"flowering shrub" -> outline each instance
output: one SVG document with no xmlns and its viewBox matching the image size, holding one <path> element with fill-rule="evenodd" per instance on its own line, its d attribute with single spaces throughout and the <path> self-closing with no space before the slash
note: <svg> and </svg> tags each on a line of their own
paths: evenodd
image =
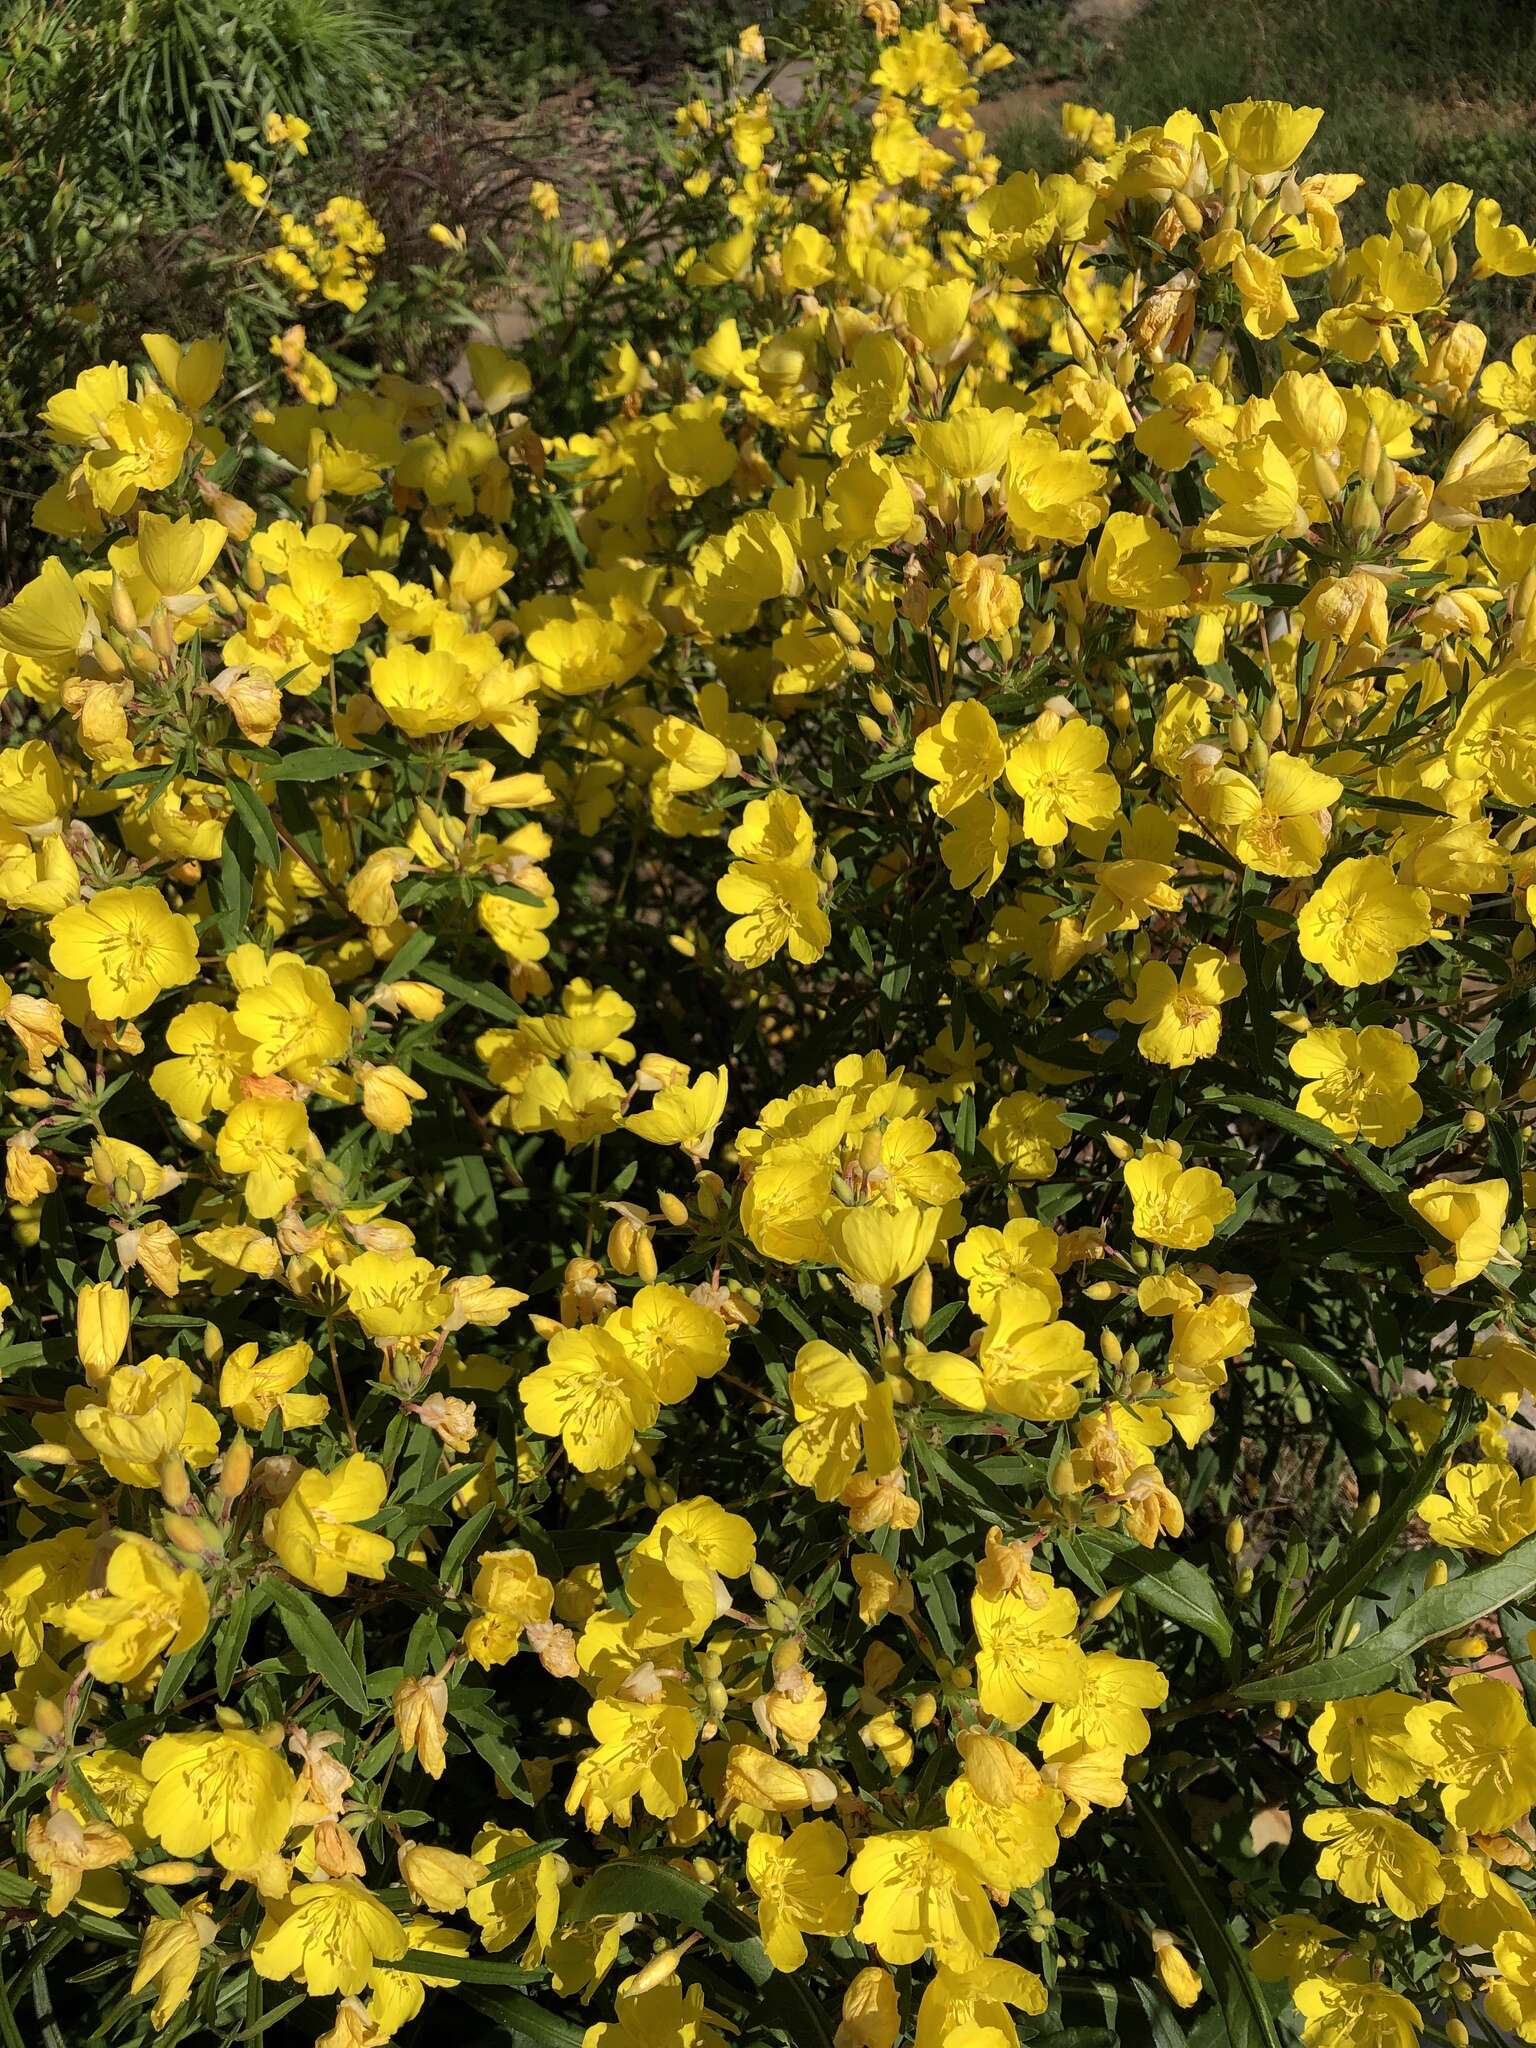
<svg viewBox="0 0 1536 2048">
<path fill-rule="evenodd" d="M 567 346 L 468 349 L 469 399 L 392 375 L 343 386 L 297 332 L 275 338 L 298 402 L 250 411 L 214 343 L 146 334 L 144 363 L 88 367 L 43 413 L 59 472 L 34 515 L 53 552 L 0 614 L 0 1021 L 5 1027 L 4 1445 L 16 1477 L 0 1599 L 8 1674 L 5 2040 L 484 2038 L 605 2048 L 1011 2048 L 1021 2038 L 1403 2048 L 1489 2024 L 1536 2040 L 1531 1619 L 1536 1499 L 1510 1430 L 1536 1379 L 1525 1145 L 1536 1095 L 1536 526 L 1525 524 L 1536 342 L 1497 362 L 1463 307 L 1480 279 L 1536 272 L 1536 251 L 1487 196 L 1405 186 L 1358 241 L 1314 109 L 1248 102 L 1128 135 L 1072 107 L 1073 175 L 999 179 L 974 118 L 978 77 L 1007 59 L 969 9 L 872 3 L 860 136 L 830 154 L 814 89 L 791 144 L 748 31 L 727 102 L 684 107 L 670 164 L 678 213 L 586 257 L 608 306 L 671 306 L 672 348 L 616 337 L 595 388 L 571 394 Z M 364 289 L 368 235 L 347 210 L 282 228 L 271 268 Z M 714 239 L 666 241 L 715 208 Z"/>
</svg>

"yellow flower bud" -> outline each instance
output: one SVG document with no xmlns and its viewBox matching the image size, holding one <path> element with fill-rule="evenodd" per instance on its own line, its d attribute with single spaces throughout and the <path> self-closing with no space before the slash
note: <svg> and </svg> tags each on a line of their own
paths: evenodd
<svg viewBox="0 0 1536 2048">
<path fill-rule="evenodd" d="M 83 1285 L 76 1300 L 76 1332 L 77 1354 L 89 1380 L 95 1385 L 107 1376 L 122 1357 L 128 1338 L 130 1323 L 130 1307 L 127 1292 L 108 1281 Z"/>
</svg>

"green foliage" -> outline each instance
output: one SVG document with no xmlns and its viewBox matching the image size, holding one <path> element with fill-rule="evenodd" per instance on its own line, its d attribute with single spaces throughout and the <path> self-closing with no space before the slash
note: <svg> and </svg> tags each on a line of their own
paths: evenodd
<svg viewBox="0 0 1536 2048">
<path fill-rule="evenodd" d="M 89 38 L 98 27 L 115 33 L 117 52 L 105 105 L 125 153 L 162 159 L 187 144 L 218 155 L 239 155 L 242 134 L 267 111 L 302 113 L 321 140 L 337 138 L 355 125 L 369 102 L 390 92 L 402 49 L 397 19 L 374 0 L 145 0 L 129 0 L 124 8 L 105 0 L 72 0 L 70 44 L 81 47 L 83 63 L 95 69 Z"/>
</svg>

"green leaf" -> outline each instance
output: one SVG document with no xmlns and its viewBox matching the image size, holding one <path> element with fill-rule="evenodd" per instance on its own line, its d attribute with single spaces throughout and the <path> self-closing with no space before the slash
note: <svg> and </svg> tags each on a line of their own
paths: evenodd
<svg viewBox="0 0 1536 2048">
<path fill-rule="evenodd" d="M 1460 1389 L 1455 1397 L 1439 1439 L 1428 1455 L 1417 1464 L 1377 1515 L 1312 1587 L 1288 1634 L 1291 1639 L 1311 1634 L 1325 1626 L 1344 1604 L 1365 1589 L 1395 1546 L 1400 1535 L 1424 1498 L 1440 1481 L 1455 1452 L 1480 1413 L 1483 1404 L 1467 1389 Z"/>
<path fill-rule="evenodd" d="M 1341 1139 L 1325 1125 L 1289 1107 L 1252 1095 L 1213 1091 L 1205 1098 L 1225 1108 L 1256 1117 L 1319 1150 L 1332 1153 L 1340 1148 Z"/>
<path fill-rule="evenodd" d="M 381 970 L 379 978 L 381 986 L 410 977 L 431 951 L 436 942 L 434 934 L 424 929 L 419 929 L 412 934 Z"/>
<path fill-rule="evenodd" d="M 197 1661 L 202 1647 L 201 1642 L 169 1658 L 158 1681 L 153 1703 L 156 1714 L 164 1711 L 186 1688 L 186 1681 Z"/>
<path fill-rule="evenodd" d="M 445 1585 L 451 1584 L 497 1511 L 495 1503 L 487 1503 L 459 1528 L 443 1555 L 439 1570 L 439 1579 Z"/>
<path fill-rule="evenodd" d="M 581 1888 L 563 1917 L 572 1924 L 628 1912 L 657 1916 L 706 1934 L 717 1948 L 730 1957 L 755 1985 L 766 1984 L 774 1970 L 751 1921 L 704 1884 L 657 1859 L 627 1856 L 602 1865 Z"/>
<path fill-rule="evenodd" d="M 303 2003 L 307 1994 L 301 1991 L 293 1996 L 282 2001 L 269 2012 L 255 2014 L 251 2023 L 232 2038 L 238 2042 L 258 2040 L 281 2020 Z M 249 1973 L 249 1983 L 258 1987 L 257 1994 L 259 1999 L 262 1980 L 253 1971 Z"/>
<path fill-rule="evenodd" d="M 481 1882 L 488 1882 L 516 1871 L 563 1847 L 567 1838 L 554 1837 L 518 1850 L 510 1852 L 487 1865 Z"/>
<path fill-rule="evenodd" d="M 543 1972 L 523 1968 L 512 1962 L 492 1957 L 453 1954 L 412 1948 L 392 1967 L 426 1976 L 479 1985 L 519 1985 L 542 1981 Z"/>
<path fill-rule="evenodd" d="M 1489 1132 L 1493 1163 L 1506 1182 L 1509 1190 L 1508 1223 L 1517 1225 L 1524 1213 L 1523 1193 L 1524 1147 L 1521 1129 L 1511 1114 L 1502 1110 L 1490 1119 Z"/>
<path fill-rule="evenodd" d="M 1232 1652 L 1233 1636 L 1226 1608 L 1204 1568 L 1161 1549 L 1148 1549 L 1119 1532 L 1080 1529 L 1073 1540 L 1097 1562 L 1108 1588 L 1121 1586 L 1167 1618 L 1205 1634 L 1224 1658 Z"/>
<path fill-rule="evenodd" d="M 1256 1303 L 1249 1309 L 1256 1335 L 1302 1373 L 1326 1401 L 1344 1447 L 1359 1477 L 1373 1484 L 1386 1466 L 1380 1442 L 1385 1432 L 1384 1408 L 1364 1376 L 1353 1378 L 1301 1336 Z"/>
<path fill-rule="evenodd" d="M 274 782 L 301 781 L 326 781 L 357 774 L 384 763 L 385 756 L 338 746 L 314 746 L 285 754 L 271 764 L 263 763 L 260 770 L 263 779 Z"/>
<path fill-rule="evenodd" d="M 229 1614 L 220 1627 L 215 1662 L 215 1677 L 219 1698 L 227 1698 L 243 1655 L 250 1628 L 272 1601 L 271 1581 L 254 1586 L 247 1586 L 242 1589 Z"/>
<path fill-rule="evenodd" d="M 244 827 L 263 863 L 275 869 L 281 865 L 282 848 L 267 808 L 251 785 L 233 777 L 225 785 L 233 810 Z"/>
<path fill-rule="evenodd" d="M 461 1987 L 458 1994 L 461 1999 L 492 2021 L 515 2040 L 534 2044 L 534 2048 L 580 2048 L 586 2034 L 585 2027 L 547 2011 L 526 1995 L 519 1993 L 499 1998 L 487 1992 Z M 440 1959 L 434 1954 L 433 1969 Z"/>
<path fill-rule="evenodd" d="M 654 1858 L 620 1858 L 603 1866 L 583 1885 L 565 1918 L 578 1923 L 601 1915 L 634 1912 L 662 1917 L 703 1933 L 740 1968 L 755 1986 L 767 1987 L 776 1974 L 750 1919 L 695 1879 Z M 831 2048 L 832 2036 L 829 2017 L 821 2002 L 798 1975 L 787 1975 L 773 1986 L 774 2000 L 797 2048 Z"/>
<path fill-rule="evenodd" d="M 1185 2048 L 1186 2035 L 1175 2017 L 1170 2000 L 1160 1989 L 1140 1979 L 1134 1979 L 1131 1984 L 1146 2015 L 1155 2048 Z"/>
<path fill-rule="evenodd" d="M 13 2010 L 8 1990 L 4 1982 L 0 1980 L 0 2041 L 4 2048 L 24 2048 L 24 2041 Z"/>
<path fill-rule="evenodd" d="M 308 1665 L 345 1704 L 363 1716 L 372 1711 L 363 1680 L 329 1620 L 306 1592 L 286 1582 L 274 1581 L 274 1597 L 277 1611 L 291 1643 Z"/>
<path fill-rule="evenodd" d="M 1134 1809 L 1184 1921 L 1196 1943 L 1224 2018 L 1228 2048 L 1281 2048 L 1280 2037 L 1246 1953 L 1223 1916 L 1212 1903 L 1205 1882 L 1145 1792 L 1139 1789 L 1133 1796 Z"/>
<path fill-rule="evenodd" d="M 420 978 L 486 1014 L 505 1022 L 519 1023 L 525 1013 L 510 997 L 488 983 L 463 979 L 432 959 L 423 964 L 420 970 Z"/>
<path fill-rule="evenodd" d="M 1285 1673 L 1263 1675 L 1234 1688 L 1236 1698 L 1246 1702 L 1266 1702 L 1280 1699 L 1317 1700 L 1348 1698 L 1389 1687 L 1399 1666 L 1418 1648 L 1440 1637 L 1462 1632 L 1483 1616 L 1492 1614 L 1536 1591 L 1536 1536 L 1529 1537 L 1483 1568 L 1424 1592 L 1387 1626 L 1337 1653 Z"/>
</svg>

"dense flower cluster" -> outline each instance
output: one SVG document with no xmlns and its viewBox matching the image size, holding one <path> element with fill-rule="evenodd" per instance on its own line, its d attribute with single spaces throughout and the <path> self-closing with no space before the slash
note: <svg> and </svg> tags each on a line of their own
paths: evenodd
<svg viewBox="0 0 1536 2048">
<path fill-rule="evenodd" d="M 699 331 L 670 354 L 619 342 L 575 432 L 540 430 L 542 363 L 471 344 L 467 399 L 390 375 L 344 390 L 296 329 L 277 339 L 297 401 L 253 416 L 222 390 L 222 347 L 146 334 L 144 363 L 91 366 L 44 411 L 59 470 L 35 517 L 55 551 L 0 614 L 0 988 L 9 1241 L 0 1355 L 14 1503 L 0 1576 L 12 1916 L 61 1927 L 120 2022 L 367 2048 L 464 1999 L 516 2039 L 594 2047 L 994 2048 L 1112 2017 L 1133 1984 L 1164 2043 L 1178 2008 L 1211 1999 L 1233 2044 L 1411 2048 L 1421 2028 L 1466 2048 L 1458 1999 L 1536 2041 L 1536 1735 L 1527 1709 L 1536 1486 L 1513 1461 L 1510 1422 L 1536 1385 L 1524 1150 L 1536 1097 L 1536 524 L 1527 524 L 1536 341 L 1497 361 L 1463 306 L 1479 279 L 1536 273 L 1536 247 L 1470 190 L 1394 190 L 1384 231 L 1350 236 L 1355 179 L 1310 165 L 1319 109 L 1247 102 L 1134 133 L 1072 107 L 1073 173 L 1000 177 L 973 116 L 980 76 L 1008 60 L 970 7 L 874 1 L 863 155 L 786 174 L 762 37 L 743 37 L 736 98 L 679 110 L 676 178 L 722 205 L 719 237 L 660 256 Z M 340 199 L 311 228 L 285 215 L 268 261 L 302 294 L 363 294 L 374 228 Z M 1324 1461 L 1281 1488 L 1290 1433 Z M 272 117 L 269 145 L 302 150 L 303 122 Z"/>
</svg>

